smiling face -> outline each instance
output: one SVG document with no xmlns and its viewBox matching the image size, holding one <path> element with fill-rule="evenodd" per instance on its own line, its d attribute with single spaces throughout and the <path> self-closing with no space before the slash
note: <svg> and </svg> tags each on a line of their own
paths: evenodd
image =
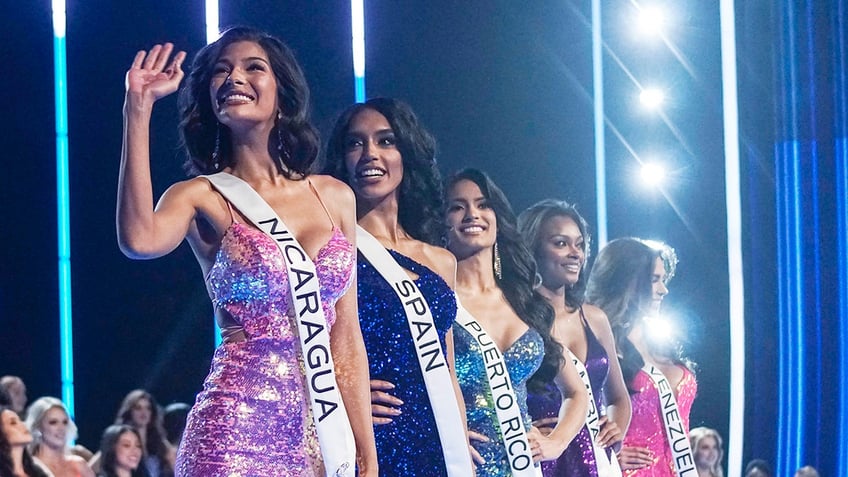
<svg viewBox="0 0 848 477">
<path fill-rule="evenodd" d="M 70 422 L 68 416 L 64 410 L 58 407 L 53 407 L 46 411 L 41 421 L 39 430 L 42 435 L 42 440 L 45 445 L 51 448 L 56 449 L 64 448 L 67 442 L 67 435 Z"/>
<path fill-rule="evenodd" d="M 489 202 L 477 184 L 470 180 L 462 179 L 452 185 L 447 194 L 447 201 L 446 224 L 449 229 L 447 235 L 449 248 L 459 260 L 485 249 L 493 247 L 497 239 L 497 217 Z"/>
<path fill-rule="evenodd" d="M 663 299 L 669 292 L 665 284 L 667 278 L 664 263 L 661 257 L 657 257 L 655 261 L 654 268 L 651 279 L 652 283 L 652 310 L 655 314 L 659 314 L 660 307 Z"/>
<path fill-rule="evenodd" d="M 277 82 L 267 54 L 259 44 L 249 41 L 239 41 L 226 46 L 214 66 L 210 84 L 210 96 L 215 114 L 219 121 L 234 130 L 263 123 L 273 126 L 276 119 L 278 109 L 277 100 Z"/>
<path fill-rule="evenodd" d="M 119 469 L 130 471 L 135 470 L 140 463 L 143 452 L 141 441 L 135 433 L 127 430 L 120 435 L 115 446 L 115 467 Z"/>
<path fill-rule="evenodd" d="M 705 436 L 698 441 L 697 448 L 693 449 L 695 454 L 694 457 L 695 462 L 699 467 L 706 468 L 712 468 L 717 464 L 719 451 L 718 448 L 718 444 L 715 438 L 709 436 Z"/>
<path fill-rule="evenodd" d="M 2 431 L 6 440 L 11 447 L 24 446 L 32 442 L 32 436 L 26 425 L 13 410 L 7 409 L 0 412 L 0 419 L 2 422 Z"/>
<path fill-rule="evenodd" d="M 373 204 L 393 195 L 396 196 L 402 180 L 404 171 L 403 162 L 394 132 L 385 116 L 371 108 L 365 108 L 351 119 L 344 141 L 344 159 L 350 185 L 357 196 L 357 200 Z"/>
<path fill-rule="evenodd" d="M 570 217 L 562 215 L 556 215 L 549 218 L 542 224 L 539 236 L 540 240 L 536 252 L 536 256 L 543 284 L 547 289 L 555 290 L 564 287 L 572 287 L 579 280 L 585 261 L 585 243 L 584 238 L 577 223 Z"/>
</svg>

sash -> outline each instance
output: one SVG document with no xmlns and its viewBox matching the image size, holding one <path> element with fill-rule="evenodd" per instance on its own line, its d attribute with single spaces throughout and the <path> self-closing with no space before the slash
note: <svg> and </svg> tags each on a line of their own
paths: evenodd
<svg viewBox="0 0 848 477">
<path fill-rule="evenodd" d="M 571 360 L 578 372 L 586 389 L 588 396 L 589 405 L 585 424 L 589 431 L 599 477 L 618 477 L 622 476 L 622 472 L 615 454 L 609 455 L 597 442 L 597 437 L 600 432 L 600 415 L 596 405 L 588 372 L 584 364 L 569 350 L 567 350 Z"/>
<path fill-rule="evenodd" d="M 646 363 L 642 370 L 646 372 L 653 382 L 658 391 L 660 399 L 660 412 L 663 418 L 668 443 L 671 450 L 675 470 L 677 477 L 684 477 L 688 475 L 697 476 L 697 470 L 695 465 L 688 435 L 684 427 L 683 422 L 678 410 L 678 406 L 670 384 L 662 372 L 651 363 Z"/>
<path fill-rule="evenodd" d="M 503 356 L 489 335 L 468 311 L 458 303 L 458 310 L 456 322 L 472 335 L 480 348 L 480 353 L 485 363 L 487 382 L 491 393 L 498 420 L 499 427 L 511 472 L 513 477 L 542 477 L 541 466 L 534 466 L 532 455 L 520 409 Z"/>
<path fill-rule="evenodd" d="M 431 312 L 426 300 L 416 285 L 378 240 L 361 227 L 357 227 L 357 247 L 362 254 L 389 283 L 403 305 L 411 335 L 414 341 L 416 353 L 431 406 L 433 411 L 449 477 L 468 477 L 472 464 L 467 439 L 448 366 L 441 348 Z"/>
<path fill-rule="evenodd" d="M 298 332 L 305 369 L 311 408 L 327 477 L 355 477 L 355 442 L 345 407 L 339 392 L 330 349 L 329 334 L 320 296 L 320 289 L 314 264 L 295 238 L 275 212 L 249 184 L 234 176 L 224 172 L 205 176 L 221 194 L 255 225 L 275 241 L 285 261 L 292 299 L 296 313 Z"/>
</svg>

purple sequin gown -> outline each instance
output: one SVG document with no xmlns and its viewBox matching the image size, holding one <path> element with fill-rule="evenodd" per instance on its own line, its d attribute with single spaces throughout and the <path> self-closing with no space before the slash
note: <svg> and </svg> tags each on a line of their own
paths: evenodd
<svg viewBox="0 0 848 477">
<path fill-rule="evenodd" d="M 224 476 L 323 476 L 321 457 L 310 409 L 296 326 L 294 319 L 285 263 L 276 244 L 261 231 L 246 224 L 234 222 L 224 235 L 216 260 L 207 277 L 209 292 L 216 309 L 222 308 L 244 329 L 245 341 L 219 345 L 214 354 L 210 371 L 189 415 L 184 437 L 179 449 L 176 468 L 177 476 L 209 477 Z M 323 309 L 330 327 L 335 321 L 335 303 L 350 286 L 355 266 L 355 250 L 338 228 L 334 228 L 332 236 L 314 259 L 320 286 Z"/>
<path fill-rule="evenodd" d="M 598 475 L 589 429 L 584 425 L 560 457 L 553 461 L 542 462 L 542 469 L 544 477 L 597 477 Z M 595 403 L 601 415 L 605 415 L 606 400 L 603 391 L 609 373 L 609 358 L 604 348 L 594 334 L 586 321 L 581 307 L 580 314 L 587 341 L 587 355 L 584 364 L 587 370 L 592 387 Z M 548 383 L 543 390 L 531 391 L 528 397 L 528 408 L 533 420 L 557 416 L 561 405 L 561 395 L 559 389 L 552 383 Z"/>
</svg>

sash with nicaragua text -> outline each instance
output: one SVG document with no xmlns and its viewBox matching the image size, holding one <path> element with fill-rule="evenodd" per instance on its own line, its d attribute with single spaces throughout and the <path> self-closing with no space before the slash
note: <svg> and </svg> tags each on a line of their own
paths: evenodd
<svg viewBox="0 0 848 477">
<path fill-rule="evenodd" d="M 361 227 L 357 226 L 357 248 L 391 286 L 403 305 L 430 403 L 433 411 L 449 477 L 465 477 L 470 474 L 472 466 L 465 429 L 447 363 L 441 347 L 431 312 L 426 300 L 414 282 L 377 239 Z"/>
<path fill-rule="evenodd" d="M 458 303 L 458 310 L 456 322 L 466 330 L 476 341 L 485 364 L 487 381 L 492 397 L 497 416 L 500 431 L 510 467 L 511 475 L 515 477 L 542 477 L 541 467 L 534 464 L 521 413 L 503 356 L 490 336 L 469 312 Z"/>
<path fill-rule="evenodd" d="M 664 374 L 652 364 L 646 363 L 642 370 L 646 372 L 656 386 L 660 399 L 660 412 L 662 416 L 668 442 L 671 450 L 675 470 L 677 477 L 697 476 L 697 470 L 695 465 L 688 435 L 678 409 L 677 402 L 670 384 Z"/>
<path fill-rule="evenodd" d="M 585 424 L 589 431 L 599 477 L 618 477 L 622 476 L 622 472 L 615 454 L 610 455 L 597 443 L 597 437 L 600 432 L 600 414 L 595 401 L 587 369 L 584 364 L 568 349 L 568 353 L 582 380 L 588 395 L 588 410 Z"/>
<path fill-rule="evenodd" d="M 323 309 L 315 265 L 276 213 L 249 184 L 230 174 L 223 172 L 205 176 L 223 196 L 257 227 L 275 241 L 286 263 L 292 300 L 294 306 L 312 412 L 327 477 L 355 477 L 355 445 L 352 430 L 338 389 L 331 352 L 326 318 Z"/>
</svg>

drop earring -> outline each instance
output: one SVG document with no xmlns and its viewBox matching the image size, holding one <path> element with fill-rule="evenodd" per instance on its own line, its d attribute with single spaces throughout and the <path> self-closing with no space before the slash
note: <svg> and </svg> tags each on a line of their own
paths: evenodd
<svg viewBox="0 0 848 477">
<path fill-rule="evenodd" d="M 502 279 L 502 271 L 501 258 L 500 256 L 497 241 L 494 245 L 493 260 L 493 267 L 495 275 L 499 281 Z"/>
<path fill-rule="evenodd" d="M 220 167 L 219 161 L 220 145 L 220 123 L 217 123 L 216 130 L 215 142 L 215 146 L 213 152 L 212 151 L 213 169 L 217 172 Z"/>
</svg>

